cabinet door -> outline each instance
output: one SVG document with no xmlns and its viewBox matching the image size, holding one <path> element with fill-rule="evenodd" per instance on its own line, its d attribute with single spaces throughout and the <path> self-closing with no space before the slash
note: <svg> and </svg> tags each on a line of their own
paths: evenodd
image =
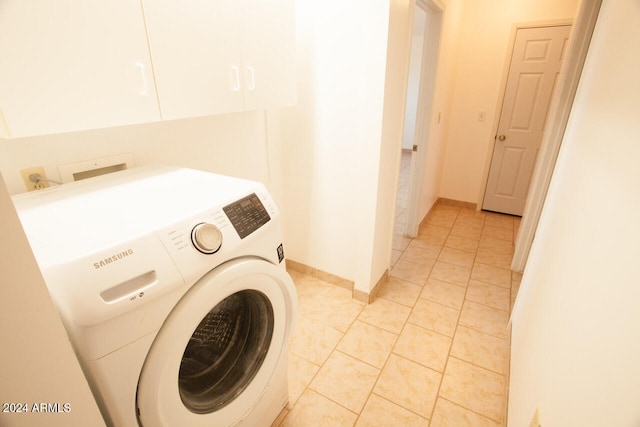
<svg viewBox="0 0 640 427">
<path fill-rule="evenodd" d="M 295 31 L 294 0 L 243 0 L 238 2 L 240 11 L 241 33 L 241 43 L 243 55 L 245 109 L 258 109 L 293 105 L 296 101 Z"/>
<path fill-rule="evenodd" d="M 242 111 L 244 107 L 242 96 L 242 75 L 237 8 L 235 1 L 223 0 L 142 0 L 146 22 L 162 118 L 169 119 Z"/>
<path fill-rule="evenodd" d="M 153 121 L 160 119 L 140 4 L 132 0 L 1 0 L 0 6 L 0 106 L 9 136 L 15 137 L 71 131 Z"/>
</svg>

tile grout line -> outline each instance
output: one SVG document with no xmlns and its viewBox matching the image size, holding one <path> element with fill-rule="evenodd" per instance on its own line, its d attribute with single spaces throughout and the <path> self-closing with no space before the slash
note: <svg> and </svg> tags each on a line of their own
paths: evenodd
<svg viewBox="0 0 640 427">
<path fill-rule="evenodd" d="M 462 311 L 466 297 L 468 289 L 468 280 L 466 285 L 462 302 L 457 318 L 455 327 L 452 333 L 451 340 L 443 369 L 442 376 L 439 383 L 435 399 L 427 427 L 431 427 L 437 404 L 441 396 L 441 391 L 444 380 L 451 355 L 452 350 Z M 453 223 L 449 230 L 449 233 L 445 239 L 445 244 L 450 235 L 451 230 L 455 224 L 455 222 L 459 216 L 459 210 Z M 474 261 L 477 254 L 477 251 L 474 255 Z M 471 275 L 471 272 L 468 274 Z"/>
</svg>

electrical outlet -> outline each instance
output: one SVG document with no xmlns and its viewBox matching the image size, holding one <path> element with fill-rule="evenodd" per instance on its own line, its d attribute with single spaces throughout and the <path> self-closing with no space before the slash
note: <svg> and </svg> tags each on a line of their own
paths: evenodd
<svg viewBox="0 0 640 427">
<path fill-rule="evenodd" d="M 49 187 L 49 183 L 46 181 L 41 181 L 37 182 L 31 181 L 30 176 L 34 174 L 39 174 L 41 178 L 46 178 L 43 166 L 36 166 L 34 167 L 27 168 L 20 170 L 20 173 L 24 182 L 27 191 L 40 190 Z"/>
<path fill-rule="evenodd" d="M 539 412 L 539 408 L 537 408 L 529 425 L 529 427 L 541 427 Z"/>
</svg>

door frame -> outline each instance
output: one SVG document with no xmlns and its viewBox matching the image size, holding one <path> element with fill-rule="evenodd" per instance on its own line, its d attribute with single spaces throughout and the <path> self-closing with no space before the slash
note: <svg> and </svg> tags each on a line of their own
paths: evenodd
<svg viewBox="0 0 640 427">
<path fill-rule="evenodd" d="M 523 272 L 526 264 L 546 197 L 560 147 L 568 121 L 593 32 L 600 8 L 602 0 L 582 1 L 573 25 L 569 41 L 569 46 L 560 75 L 560 80 L 549 109 L 551 119 L 548 123 L 543 138 L 539 155 L 539 159 L 533 172 L 529 192 L 525 206 L 521 223 L 515 244 L 515 250 L 511 266 L 511 270 Z"/>
<path fill-rule="evenodd" d="M 418 229 L 420 224 L 419 211 L 427 158 L 427 153 L 430 142 L 429 137 L 430 127 L 433 122 L 433 104 L 436 85 L 438 58 L 440 46 L 442 25 L 445 8 L 438 0 L 415 0 L 413 3 L 412 20 L 417 6 L 425 12 L 430 23 L 426 26 L 423 41 L 416 114 L 415 130 L 413 139 L 414 145 L 418 145 L 417 151 L 412 151 L 409 186 L 409 197 L 407 207 L 408 218 L 404 236 L 415 237 L 418 233 Z"/>
</svg>

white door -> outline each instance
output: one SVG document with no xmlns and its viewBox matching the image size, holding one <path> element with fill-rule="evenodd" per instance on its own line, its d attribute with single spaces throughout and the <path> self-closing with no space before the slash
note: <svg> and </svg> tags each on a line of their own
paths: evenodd
<svg viewBox="0 0 640 427">
<path fill-rule="evenodd" d="M 568 41 L 570 30 L 569 24 L 561 26 L 518 29 L 511 61 L 487 185 L 482 209 L 515 215 L 522 215 L 533 171 L 542 139 L 549 105 L 556 83 Z"/>
<path fill-rule="evenodd" d="M 289 339 L 297 309 L 297 301 L 293 282 L 284 269 L 261 259 L 253 258 L 241 258 L 223 264 L 205 275 L 185 295 L 174 308 L 162 326 L 151 347 L 140 376 L 137 394 L 137 403 L 139 418 L 143 426 L 201 426 L 234 425 L 249 413 L 263 397 L 267 385 L 276 380 L 273 375 L 281 364 L 286 363 Z"/>
</svg>

